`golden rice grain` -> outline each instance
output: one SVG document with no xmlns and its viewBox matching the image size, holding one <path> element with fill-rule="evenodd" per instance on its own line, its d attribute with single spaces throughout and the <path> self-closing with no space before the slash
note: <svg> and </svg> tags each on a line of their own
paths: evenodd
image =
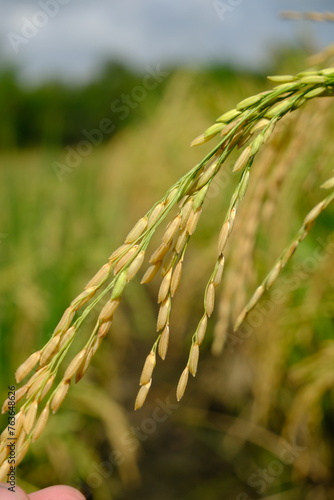
<svg viewBox="0 0 334 500">
<path fill-rule="evenodd" d="M 29 379 L 25 385 L 29 388 L 34 384 L 37 379 L 41 380 L 48 374 L 49 370 L 48 366 L 46 366 L 39 368 Z"/>
<path fill-rule="evenodd" d="M 240 327 L 244 321 L 248 312 L 246 309 L 243 309 L 238 315 L 233 327 L 234 331 L 237 331 Z"/>
<path fill-rule="evenodd" d="M 150 265 L 151 264 L 155 264 L 162 260 L 162 258 L 166 255 L 170 248 L 170 242 L 169 244 L 161 243 L 159 247 L 156 250 L 151 256 L 149 260 Z"/>
<path fill-rule="evenodd" d="M 208 318 L 206 314 L 204 314 L 199 324 L 197 329 L 196 334 L 197 343 L 200 345 L 202 343 L 206 333 L 207 327 Z"/>
<path fill-rule="evenodd" d="M 70 305 L 73 310 L 76 311 L 82 307 L 84 305 L 93 297 L 96 292 L 96 288 L 94 287 L 90 287 L 85 290 L 81 293 L 72 301 Z"/>
<path fill-rule="evenodd" d="M 202 209 L 197 209 L 190 214 L 188 221 L 186 225 L 186 229 L 189 235 L 192 235 L 195 231 L 202 212 Z"/>
<path fill-rule="evenodd" d="M 100 337 L 104 338 L 106 336 L 110 329 L 112 322 L 113 321 L 107 321 L 109 322 L 105 322 L 99 327 L 98 332 L 98 337 Z"/>
<path fill-rule="evenodd" d="M 165 200 L 165 204 L 168 205 L 175 202 L 179 196 L 179 183 L 177 183 L 177 185 L 173 187 L 173 188 L 169 190 L 168 195 Z"/>
<path fill-rule="evenodd" d="M 99 270 L 93 277 L 86 285 L 84 288 L 85 288 L 85 290 L 92 288 L 98 287 L 104 283 L 108 277 L 110 272 L 111 267 L 110 263 L 106 263 L 108 264 L 103 265 Z"/>
<path fill-rule="evenodd" d="M 239 192 L 239 197 L 241 201 L 244 197 L 246 193 L 248 187 L 250 175 L 250 173 L 248 169 L 244 172 L 242 179 L 240 183 Z"/>
<path fill-rule="evenodd" d="M 7 447 L 3 447 L 5 448 L 1 449 L 0 454 L 0 463 L 2 464 L 4 462 L 8 455 L 8 449 Z M 0 479 L 1 481 L 1 477 Z"/>
<path fill-rule="evenodd" d="M 160 216 L 163 212 L 165 208 L 165 203 L 158 203 L 153 209 L 151 213 L 148 218 L 148 228 L 150 228 L 156 223 Z"/>
<path fill-rule="evenodd" d="M 50 406 L 53 413 L 56 413 L 66 396 L 69 389 L 69 382 L 65 381 L 62 381 L 60 385 L 58 387 L 53 397 L 52 396 L 51 404 Z"/>
<path fill-rule="evenodd" d="M 157 321 L 156 330 L 158 331 L 162 330 L 165 326 L 167 322 L 169 316 L 171 305 L 171 301 L 170 297 L 167 297 L 164 302 L 161 303 L 159 310 Z"/>
<path fill-rule="evenodd" d="M 161 283 L 158 294 L 158 302 L 159 304 L 165 300 L 166 299 L 170 289 L 173 268 L 170 268 L 168 272 L 165 275 Z"/>
<path fill-rule="evenodd" d="M 40 358 L 41 354 L 41 351 L 36 351 L 27 358 L 18 368 L 15 373 L 15 376 L 17 383 L 21 382 L 35 366 L 38 362 Z"/>
<path fill-rule="evenodd" d="M 252 133 L 259 132 L 263 130 L 270 122 L 270 120 L 263 118 L 255 124 L 252 128 Z"/>
<path fill-rule="evenodd" d="M 22 386 L 22 387 L 15 391 L 15 404 L 17 404 L 27 392 L 28 388 L 27 386 Z M 4 402 L 2 406 L 1 413 L 4 413 L 8 411 L 9 407 L 8 403 L 11 401 L 8 397 Z"/>
<path fill-rule="evenodd" d="M 20 410 L 15 416 L 15 436 L 17 437 L 20 435 L 21 431 L 23 428 L 23 423 L 25 418 L 25 414 L 24 410 Z"/>
<path fill-rule="evenodd" d="M 96 336 L 93 341 L 92 345 L 89 349 L 88 351 L 88 355 L 91 355 L 91 357 L 95 354 L 100 346 L 103 339 L 102 337 Z M 81 368 L 80 365 L 78 370 L 78 372 L 80 368 Z"/>
<path fill-rule="evenodd" d="M 325 189 L 329 189 L 334 187 L 334 177 L 331 178 L 321 185 L 321 188 Z"/>
<path fill-rule="evenodd" d="M 56 351 L 58 351 L 60 341 L 60 337 L 59 336 L 55 336 L 50 339 L 50 340 L 42 350 L 39 363 L 41 367 L 42 366 L 46 364 Z"/>
<path fill-rule="evenodd" d="M 323 201 L 319 203 L 306 215 L 306 216 L 303 223 L 304 226 L 307 226 L 313 223 L 323 210 L 324 208 L 324 203 Z"/>
<path fill-rule="evenodd" d="M 230 235 L 233 229 L 236 215 L 237 211 L 236 206 L 233 206 L 230 212 L 229 219 L 229 230 L 228 235 Z"/>
<path fill-rule="evenodd" d="M 64 381 L 70 381 L 72 378 L 77 372 L 82 363 L 82 360 L 86 357 L 87 351 L 87 349 L 82 349 L 72 360 L 65 371 L 63 378 Z"/>
<path fill-rule="evenodd" d="M 217 267 L 212 281 L 214 286 L 217 287 L 221 282 L 223 274 L 224 268 L 225 259 L 223 255 L 222 254 L 219 258 Z"/>
<path fill-rule="evenodd" d="M 194 342 L 191 346 L 190 352 L 188 365 L 189 371 L 192 375 L 194 377 L 195 377 L 197 370 L 199 358 L 199 344 Z"/>
<path fill-rule="evenodd" d="M 136 410 L 140 409 L 143 405 L 146 399 L 148 393 L 150 389 L 152 381 L 152 379 L 146 384 L 141 386 L 138 392 L 135 402 L 134 409 Z"/>
<path fill-rule="evenodd" d="M 63 315 L 55 329 L 55 335 L 62 333 L 68 329 L 71 323 L 74 316 L 75 312 L 72 307 L 68 307 L 65 311 Z"/>
<path fill-rule="evenodd" d="M 188 381 L 189 371 L 188 366 L 186 366 L 181 375 L 178 383 L 176 391 L 176 395 L 177 401 L 180 401 L 184 394 Z"/>
<path fill-rule="evenodd" d="M 193 207 L 193 201 L 191 197 L 185 204 L 182 208 L 181 213 L 181 222 L 180 229 L 183 229 L 185 226 L 192 211 Z"/>
<path fill-rule="evenodd" d="M 23 421 L 23 427 L 26 434 L 29 434 L 34 424 L 36 418 L 38 406 L 38 402 L 35 400 L 30 405 L 26 412 L 25 417 Z"/>
<path fill-rule="evenodd" d="M 210 137 L 205 138 L 204 134 L 201 134 L 194 139 L 192 141 L 190 144 L 191 148 L 192 147 L 196 146 L 201 145 L 210 140 Z"/>
<path fill-rule="evenodd" d="M 176 256 L 177 258 L 177 254 L 175 251 L 175 247 L 173 248 L 173 252 L 168 255 L 167 254 L 163 260 L 161 270 L 161 276 L 163 277 L 168 273 L 170 269 L 174 267 L 175 261 Z"/>
<path fill-rule="evenodd" d="M 215 174 L 217 170 L 218 161 L 216 158 L 215 161 L 211 162 L 204 170 L 197 183 L 197 189 L 198 189 L 204 186 L 211 179 L 212 179 Z"/>
<path fill-rule="evenodd" d="M 119 297 L 118 299 L 108 301 L 105 305 L 101 311 L 99 315 L 99 321 L 104 322 L 109 322 L 113 317 L 114 313 L 119 305 L 120 301 Z"/>
<path fill-rule="evenodd" d="M 76 328 L 77 327 L 73 326 L 69 328 L 62 337 L 60 343 L 60 349 L 62 349 L 64 345 L 66 345 L 74 336 L 76 332 Z"/>
<path fill-rule="evenodd" d="M 128 262 L 133 258 L 136 253 L 138 249 L 138 245 L 134 245 L 125 253 L 115 265 L 114 268 L 114 273 L 115 275 L 119 273 Z"/>
<path fill-rule="evenodd" d="M 170 287 L 170 291 L 171 297 L 173 297 L 179 285 L 181 279 L 183 263 L 181 259 L 176 265 L 172 275 Z"/>
<path fill-rule="evenodd" d="M 236 129 L 239 123 L 240 125 L 240 120 L 238 119 L 235 120 L 226 125 L 225 126 L 222 130 L 220 135 L 223 137 L 227 136 L 231 131 L 233 129 L 236 127 Z"/>
<path fill-rule="evenodd" d="M 269 289 L 271 287 L 278 277 L 280 273 L 281 269 L 281 262 L 278 261 L 268 275 L 266 282 L 266 287 Z"/>
<path fill-rule="evenodd" d="M 119 247 L 111 254 L 109 258 L 109 262 L 112 263 L 116 261 L 117 260 L 131 248 L 131 245 L 129 244 L 124 244 Z"/>
<path fill-rule="evenodd" d="M 291 258 L 295 252 L 298 247 L 299 243 L 299 241 L 294 241 L 288 248 L 285 252 L 283 257 L 281 259 L 281 264 L 282 268 L 284 267 Z M 306 237 L 306 234 L 305 235 Z"/>
<path fill-rule="evenodd" d="M 235 172 L 242 170 L 247 164 L 248 163 L 251 156 L 252 148 L 251 146 L 247 146 L 242 153 L 238 158 L 234 166 L 232 171 Z"/>
<path fill-rule="evenodd" d="M 187 242 L 189 237 L 189 234 L 186 227 L 179 236 L 176 242 L 174 247 L 177 254 L 180 254 L 183 250 Z"/>
<path fill-rule="evenodd" d="M 141 267 L 143 263 L 145 255 L 145 254 L 144 250 L 138 253 L 138 254 L 131 263 L 127 271 L 126 277 L 127 281 L 131 281 L 135 276 Z"/>
<path fill-rule="evenodd" d="M 223 225 L 219 235 L 218 242 L 218 255 L 222 255 L 223 252 L 226 244 L 229 233 L 230 224 L 229 221 L 226 221 Z"/>
<path fill-rule="evenodd" d="M 229 148 L 233 150 L 234 146 L 238 146 L 238 149 L 240 145 L 239 143 L 243 142 L 244 132 L 242 129 L 236 132 L 235 132 L 232 138 L 229 142 Z"/>
<path fill-rule="evenodd" d="M 140 382 L 138 383 L 142 386 L 148 384 L 152 377 L 152 374 L 156 364 L 156 356 L 154 351 L 151 351 L 147 357 L 144 364 L 140 378 Z"/>
<path fill-rule="evenodd" d="M 169 340 L 169 326 L 167 323 L 161 334 L 158 346 L 158 352 L 160 357 L 164 360 L 166 356 L 168 348 Z"/>
<path fill-rule="evenodd" d="M 138 220 L 138 221 L 133 228 L 128 234 L 125 239 L 124 243 L 126 244 L 130 244 L 134 242 L 143 234 L 146 229 L 148 224 L 148 220 L 146 216 L 145 216 Z"/>
<path fill-rule="evenodd" d="M 36 372 L 36 377 L 29 380 L 26 385 L 28 388 L 26 398 L 29 399 L 33 396 L 37 398 L 37 394 L 40 394 L 43 383 L 47 383 L 46 382 L 49 376 L 49 372 L 48 369 L 45 371 L 39 370 L 41 371 Z"/>
<path fill-rule="evenodd" d="M 215 295 L 215 287 L 213 283 L 211 282 L 208 286 L 205 297 L 205 303 L 204 301 L 206 315 L 209 317 L 212 315 L 214 309 Z"/>
<path fill-rule="evenodd" d="M 19 450 L 22 446 L 26 439 L 27 434 L 26 433 L 23 428 L 23 426 L 22 425 L 21 431 L 17 439 L 16 444 L 16 449 Z"/>
<path fill-rule="evenodd" d="M 150 266 L 149 267 L 145 273 L 140 283 L 142 284 L 146 284 L 149 283 L 153 280 L 156 275 L 158 271 L 161 266 L 161 261 L 158 261 L 158 262 Z"/>
<path fill-rule="evenodd" d="M 162 242 L 166 245 L 168 245 L 172 240 L 179 229 L 180 227 L 182 218 L 181 217 L 179 213 L 170 223 L 167 227 L 166 231 L 162 237 Z"/>
<path fill-rule="evenodd" d="M 50 408 L 47 404 L 43 410 L 40 415 L 35 426 L 34 431 L 33 429 L 32 440 L 33 442 L 37 440 L 40 436 L 44 430 L 48 420 L 50 412 Z"/>
<path fill-rule="evenodd" d="M 253 295 L 249 301 L 246 307 L 249 312 L 254 306 L 255 306 L 262 296 L 265 290 L 263 286 L 264 285 L 260 285 L 255 291 Z"/>
<path fill-rule="evenodd" d="M 42 390 L 41 394 L 39 398 L 39 400 L 40 402 L 49 391 L 53 384 L 55 377 L 54 375 L 53 375 L 49 377 L 49 378 L 45 384 Z"/>
<path fill-rule="evenodd" d="M 88 369 L 92 358 L 93 356 L 93 354 L 91 350 L 90 349 L 87 353 L 86 357 L 87 358 L 83 359 L 82 364 L 79 368 L 76 374 L 75 378 L 75 382 L 78 383 L 84 375 Z M 102 338 L 104 337 L 99 337 Z"/>
<path fill-rule="evenodd" d="M 18 447 L 18 452 L 15 459 L 15 466 L 18 466 L 21 462 L 25 456 L 28 450 L 30 444 L 29 441 L 27 441 L 20 447 Z"/>
<path fill-rule="evenodd" d="M 11 465 L 8 461 L 4 461 L 6 462 L 3 462 L 0 468 L 0 481 L 5 481 L 7 480 L 7 476 L 10 470 Z"/>
</svg>

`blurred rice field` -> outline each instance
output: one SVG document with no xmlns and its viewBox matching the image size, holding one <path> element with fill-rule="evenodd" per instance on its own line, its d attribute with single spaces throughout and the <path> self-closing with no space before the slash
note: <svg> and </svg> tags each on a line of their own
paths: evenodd
<svg viewBox="0 0 334 500">
<path fill-rule="evenodd" d="M 334 340 L 333 336 L 334 286 L 334 210 L 331 206 L 320 218 L 275 287 L 276 298 L 265 296 L 266 303 L 274 304 L 267 314 L 259 305 L 260 320 L 241 336 L 232 334 L 232 320 L 300 226 L 306 213 L 325 196 L 319 186 L 332 174 L 334 109 L 332 99 L 324 98 L 311 103 L 280 125 L 273 139 L 255 163 L 252 181 L 229 246 L 220 302 L 213 317 L 201 356 L 198 376 L 190 382 L 182 404 L 176 404 L 175 387 L 187 358 L 191 335 L 202 313 L 203 292 L 215 258 L 216 239 L 236 180 L 229 163 L 213 185 L 206 208 L 185 260 L 185 269 L 172 314 L 170 351 L 165 362 L 159 362 L 150 394 L 142 411 L 132 411 L 142 365 L 155 337 L 157 280 L 145 288 L 138 281 L 130 285 L 112 328 L 83 380 L 71 390 L 61 410 L 51 419 L 46 430 L 19 468 L 20 485 L 30 491 L 61 482 L 78 487 L 94 500 L 120 499 L 250 500 L 255 498 L 323 500 L 334 497 Z M 202 74 L 181 71 L 170 76 L 161 99 L 146 118 L 123 129 L 110 143 L 97 148 L 59 182 L 51 163 L 64 161 L 64 152 L 39 149 L 1 153 L 0 213 L 1 395 L 5 399 L 7 386 L 14 384 L 14 369 L 34 350 L 43 346 L 66 307 L 124 238 L 130 228 L 171 185 L 211 149 L 211 143 L 191 150 L 188 143 L 241 99 L 270 87 L 262 79 L 240 76 L 228 84 Z M 211 352 L 212 338 L 217 353 L 223 328 L 229 332 L 224 352 L 215 356 Z M 81 334 L 86 337 L 92 324 L 88 321 Z"/>
</svg>

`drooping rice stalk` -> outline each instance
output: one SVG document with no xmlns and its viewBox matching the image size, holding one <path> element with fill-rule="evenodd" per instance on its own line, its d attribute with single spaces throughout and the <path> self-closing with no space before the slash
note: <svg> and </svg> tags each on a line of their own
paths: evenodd
<svg viewBox="0 0 334 500">
<path fill-rule="evenodd" d="M 150 256 L 148 266 L 141 280 L 142 285 L 148 283 L 160 272 L 162 277 L 157 299 L 159 306 L 156 329 L 157 334 L 143 367 L 139 382 L 140 387 L 135 404 L 136 410 L 142 406 L 149 392 L 158 354 L 163 360 L 167 356 L 170 327 L 170 317 L 174 298 L 181 279 L 182 269 L 188 246 L 198 224 L 210 185 L 232 152 L 236 150 L 242 150 L 233 166 L 233 173 L 239 176 L 239 181 L 233 193 L 217 239 L 217 255 L 204 293 L 203 314 L 192 338 L 188 360 L 177 387 L 177 399 L 181 400 L 187 385 L 189 374 L 196 375 L 201 345 L 206 332 L 208 321 L 214 311 L 216 294 L 222 278 L 226 260 L 225 249 L 231 235 L 240 204 L 246 193 L 255 157 L 272 135 L 276 125 L 287 114 L 296 110 L 312 99 L 322 96 L 332 96 L 334 91 L 334 67 L 320 71 L 304 72 L 294 76 L 290 75 L 270 77 L 278 85 L 272 90 L 255 95 L 240 102 L 235 108 L 219 117 L 216 122 L 192 142 L 193 147 L 202 144 L 216 137 L 218 142 L 211 152 L 197 165 L 176 182 L 167 192 L 135 225 L 124 240 L 124 244 L 114 251 L 107 261 L 66 309 L 47 344 L 21 364 L 15 373 L 18 384 L 29 377 L 16 392 L 16 403 L 25 398 L 16 417 L 17 456 L 16 465 L 23 459 L 31 443 L 40 436 L 46 425 L 51 412 L 56 413 L 68 393 L 72 381 L 78 382 L 86 372 L 94 355 L 107 334 L 126 287 L 135 277 L 144 263 L 150 242 L 157 228 L 162 225 L 171 211 L 177 207 L 177 212 L 166 226 L 160 244 Z M 307 234 L 316 219 L 334 199 L 333 190 L 326 198 L 310 211 L 295 239 L 281 255 L 273 268 L 240 314 L 236 326 L 241 325 L 248 313 L 266 291 L 273 285 L 279 274 Z M 107 299 L 99 313 L 89 338 L 78 353 L 70 360 L 66 360 L 66 365 L 60 380 L 56 377 L 82 324 L 88 316 L 94 313 L 99 304 Z M 9 468 L 7 443 L 8 431 L 7 427 L 1 435 L 0 450 L 0 479 L 4 478 Z M 334 177 L 322 187 L 334 190 Z M 8 410 L 8 399 L 2 406 L 3 413 Z"/>
</svg>

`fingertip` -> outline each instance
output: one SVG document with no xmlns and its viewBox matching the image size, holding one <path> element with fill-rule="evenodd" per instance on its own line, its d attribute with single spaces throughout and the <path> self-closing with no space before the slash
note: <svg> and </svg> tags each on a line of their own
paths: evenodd
<svg viewBox="0 0 334 500">
<path fill-rule="evenodd" d="M 76 489 L 72 487 L 68 486 L 60 485 L 49 487 L 29 495 L 29 500 L 85 500 L 85 498 L 82 493 L 81 493 Z"/>
<path fill-rule="evenodd" d="M 8 484 L 10 483 L 0 483 L 0 500 L 29 500 L 29 498 L 20 487 L 14 486 L 14 490 L 9 490 L 10 485 Z"/>
</svg>

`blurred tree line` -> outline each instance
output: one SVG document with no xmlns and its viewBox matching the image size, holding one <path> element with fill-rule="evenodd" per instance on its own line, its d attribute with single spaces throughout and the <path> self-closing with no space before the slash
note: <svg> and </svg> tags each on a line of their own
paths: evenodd
<svg viewBox="0 0 334 500">
<path fill-rule="evenodd" d="M 102 129 L 103 140 L 108 140 L 125 125 L 135 120 L 140 120 L 150 113 L 157 104 L 172 73 L 163 71 L 157 67 L 147 68 L 146 73 L 140 74 L 132 72 L 119 63 L 108 62 L 98 79 L 82 86 L 68 85 L 55 81 L 45 82 L 38 87 L 24 86 L 19 82 L 18 71 L 12 68 L 0 68 L 0 104 L 2 115 L 0 122 L 0 149 L 4 150 L 39 146 L 57 148 L 77 143 L 91 135 L 91 131 Z M 206 69 L 205 74 L 208 81 L 218 79 L 222 85 L 230 88 L 240 77 L 240 72 L 227 67 Z"/>
<path fill-rule="evenodd" d="M 136 112 L 128 113 L 130 120 L 142 115 L 158 97 L 164 86 L 164 82 L 155 86 L 153 78 L 151 84 L 152 90 L 143 88 L 143 76 L 133 73 L 118 63 L 108 63 L 100 77 L 91 83 L 81 86 L 71 86 L 58 82 L 46 82 L 38 87 L 25 87 L 19 83 L 17 71 L 12 68 L 0 69 L 0 103 L 2 118 L 0 122 L 0 149 L 24 148 L 39 145 L 53 147 L 57 147 L 75 143 L 81 140 L 83 128 L 89 131 L 98 127 L 101 120 L 108 119 L 113 122 L 113 127 L 109 127 L 110 135 L 121 128 L 126 114 L 124 106 L 122 111 L 123 100 L 129 100 L 128 106 Z M 145 99 L 147 103 L 146 107 L 141 107 L 140 102 Z M 131 96 L 135 88 L 135 94 Z"/>
</svg>

